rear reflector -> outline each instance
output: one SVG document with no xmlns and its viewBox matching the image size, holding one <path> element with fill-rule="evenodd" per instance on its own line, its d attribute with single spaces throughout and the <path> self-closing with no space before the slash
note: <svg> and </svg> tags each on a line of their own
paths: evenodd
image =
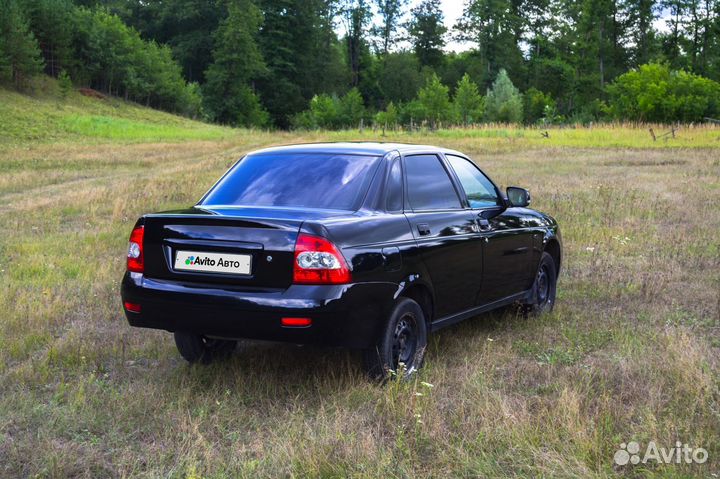
<svg viewBox="0 0 720 479">
<path fill-rule="evenodd" d="M 126 310 L 135 313 L 140 313 L 141 311 L 141 306 L 140 304 L 128 302 L 127 301 L 123 303 Z"/>
<path fill-rule="evenodd" d="M 312 322 L 311 318 L 289 317 L 281 318 L 281 322 L 282 326 L 287 327 L 307 327 L 311 326 Z"/>
</svg>

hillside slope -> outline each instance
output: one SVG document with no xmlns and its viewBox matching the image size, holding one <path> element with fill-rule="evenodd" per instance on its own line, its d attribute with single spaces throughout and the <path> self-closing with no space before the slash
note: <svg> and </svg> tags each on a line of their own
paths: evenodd
<svg viewBox="0 0 720 479">
<path fill-rule="evenodd" d="M 85 96 L 74 90 L 63 99 L 54 80 L 43 80 L 43 85 L 36 89 L 40 92 L 29 95 L 20 93 L 0 87 L 0 144 L 19 144 L 57 142 L 106 142 L 111 141 L 130 142 L 204 140 L 222 140 L 238 135 L 241 130 L 208 124 L 148 108 L 112 97 L 96 98 Z"/>
</svg>

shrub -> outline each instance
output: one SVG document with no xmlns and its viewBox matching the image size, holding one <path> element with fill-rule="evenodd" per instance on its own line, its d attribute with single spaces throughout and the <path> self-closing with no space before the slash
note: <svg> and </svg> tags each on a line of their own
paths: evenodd
<svg viewBox="0 0 720 479">
<path fill-rule="evenodd" d="M 650 63 L 642 66 L 638 69 L 619 76 L 607 89 L 609 97 L 609 106 L 605 109 L 614 119 L 654 122 L 669 122 L 680 121 L 687 122 L 700 121 L 705 117 L 715 117 L 720 115 L 720 83 L 682 70 L 672 71 L 667 64 Z"/>
</svg>

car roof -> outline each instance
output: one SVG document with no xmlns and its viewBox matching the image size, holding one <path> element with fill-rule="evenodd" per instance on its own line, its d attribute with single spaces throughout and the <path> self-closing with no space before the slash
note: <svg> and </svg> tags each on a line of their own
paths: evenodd
<svg viewBox="0 0 720 479">
<path fill-rule="evenodd" d="M 317 153 L 340 154 L 369 155 L 383 156 L 388 153 L 396 151 L 402 154 L 419 153 L 423 152 L 442 153 L 465 155 L 455 150 L 428 145 L 398 143 L 370 142 L 360 141 L 358 142 L 340 142 L 318 143 L 310 143 L 289 145 L 272 147 L 254 151 L 249 154 L 266 154 L 279 153 L 283 154 L 292 153 Z"/>
</svg>

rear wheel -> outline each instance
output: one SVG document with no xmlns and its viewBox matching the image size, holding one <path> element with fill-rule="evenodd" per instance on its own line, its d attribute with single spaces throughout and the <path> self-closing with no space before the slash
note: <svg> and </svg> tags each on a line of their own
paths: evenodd
<svg viewBox="0 0 720 479">
<path fill-rule="evenodd" d="M 200 361 L 206 364 L 217 358 L 228 356 L 236 347 L 237 341 L 211 338 L 196 334 L 184 332 L 175 332 L 174 337 L 177 348 L 183 358 L 189 362 L 194 363 Z"/>
<path fill-rule="evenodd" d="M 398 372 L 403 370 L 405 377 L 409 377 L 421 367 L 427 345 L 427 330 L 425 316 L 419 304 L 409 298 L 401 298 L 396 303 L 388 319 L 384 324 L 378 343 L 364 351 L 364 362 L 366 371 L 373 379 L 384 379 L 390 376 L 390 371 Z"/>
<path fill-rule="evenodd" d="M 551 312 L 554 306 L 556 293 L 556 283 L 557 279 L 556 272 L 555 263 L 550 253 L 544 252 L 540 262 L 533 287 L 531 301 L 524 306 L 525 313 L 532 315 L 539 315 Z"/>
</svg>

